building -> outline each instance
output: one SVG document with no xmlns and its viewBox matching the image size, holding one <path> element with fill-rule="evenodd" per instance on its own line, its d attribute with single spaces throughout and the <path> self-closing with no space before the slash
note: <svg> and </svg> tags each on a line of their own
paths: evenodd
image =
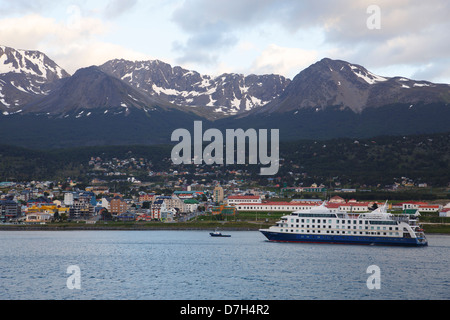
<svg viewBox="0 0 450 320">
<path fill-rule="evenodd" d="M 123 213 L 127 212 L 128 208 L 126 201 L 124 201 L 121 197 L 117 196 L 112 199 L 111 200 L 109 204 L 111 214 L 115 215 L 119 215 Z"/>
<path fill-rule="evenodd" d="M 224 200 L 224 192 L 223 188 L 219 185 L 215 187 L 213 191 L 213 201 L 217 203 L 223 202 Z"/>
<path fill-rule="evenodd" d="M 7 221 L 11 219 L 15 219 L 21 216 L 21 207 L 17 202 L 10 200 L 0 200 L 0 221 Z"/>
<path fill-rule="evenodd" d="M 81 198 L 75 199 L 73 204 L 70 208 L 70 219 L 88 219 L 93 216 L 94 211 L 94 207 L 91 203 L 89 198 L 83 197 L 79 197 Z"/>
<path fill-rule="evenodd" d="M 188 213 L 196 212 L 198 208 L 199 203 L 197 200 L 193 199 L 185 199 L 184 202 L 185 212 Z"/>
<path fill-rule="evenodd" d="M 340 203 L 339 206 L 340 211 L 343 211 L 351 213 L 355 213 L 366 212 L 370 211 L 369 207 L 370 205 L 371 204 L 367 202 L 363 202 L 359 203 L 354 201 L 350 202 L 350 201 L 346 203 Z"/>
<path fill-rule="evenodd" d="M 26 210 L 27 214 L 38 213 L 49 213 L 53 214 L 57 212 L 59 215 L 64 214 L 70 214 L 70 207 L 61 206 L 55 203 L 51 204 L 39 205 L 33 205 L 27 208 Z"/>
<path fill-rule="evenodd" d="M 112 199 L 113 198 L 107 197 L 103 197 L 101 200 L 101 207 L 109 211 L 110 211 L 110 203 Z"/>
<path fill-rule="evenodd" d="M 241 203 L 248 203 L 250 204 L 261 203 L 261 199 L 260 196 L 251 196 L 239 195 L 235 195 L 233 196 L 229 196 L 227 199 L 227 204 L 230 205 L 235 205 Z"/>
<path fill-rule="evenodd" d="M 402 209 L 403 211 L 409 209 L 415 209 L 422 213 L 429 212 L 438 212 L 442 209 L 442 205 L 434 205 L 423 202 L 415 201 L 409 201 L 407 202 L 403 202 L 402 205 Z"/>
<path fill-rule="evenodd" d="M 110 192 L 108 187 L 104 186 L 89 186 L 91 187 L 86 187 L 85 191 L 91 192 L 95 194 L 97 196 L 101 194 L 108 194 Z"/>
<path fill-rule="evenodd" d="M 194 195 L 191 193 L 179 193 L 177 196 L 181 199 L 183 200 L 192 199 L 193 199 Z"/>
<path fill-rule="evenodd" d="M 204 192 L 202 191 L 195 191 L 188 190 L 184 191 L 174 191 L 174 195 L 179 196 L 181 198 L 180 196 L 181 194 L 186 195 L 191 195 L 193 197 L 199 196 L 203 196 L 204 194 Z"/>
<path fill-rule="evenodd" d="M 31 213 L 26 215 L 26 217 L 25 221 L 28 223 L 42 223 L 50 221 L 53 217 L 53 215 L 49 213 L 44 213 L 39 212 L 35 213 Z"/>
<path fill-rule="evenodd" d="M 177 211 L 181 212 L 185 212 L 185 206 L 184 201 L 179 198 L 175 195 L 171 196 L 158 196 L 155 198 L 155 202 L 159 200 L 163 200 L 165 203 L 167 211 L 168 210 L 174 209 Z"/>
<path fill-rule="evenodd" d="M 73 192 L 68 192 L 64 193 L 64 204 L 67 206 L 73 206 L 74 202 L 74 200 L 78 198 L 78 194 Z"/>
<path fill-rule="evenodd" d="M 151 203 L 155 200 L 156 196 L 155 194 L 144 194 L 139 196 L 139 202 L 143 203 L 146 202 L 151 202 Z"/>
<path fill-rule="evenodd" d="M 308 210 L 316 206 L 321 205 L 322 202 L 312 201 L 294 201 L 290 202 L 273 202 L 251 203 L 241 203 L 235 204 L 235 208 L 239 211 L 250 211 L 257 212 L 255 211 L 277 212 L 292 212 L 298 210 Z"/>
<path fill-rule="evenodd" d="M 153 202 L 153 203 L 150 211 L 152 219 L 157 220 L 161 220 L 161 213 L 167 211 L 167 207 L 164 199 L 158 199 Z"/>
<path fill-rule="evenodd" d="M 174 218 L 176 213 L 175 210 L 171 209 L 172 210 L 167 210 L 161 211 L 161 221 L 168 223 L 170 222 L 174 222 Z"/>
<path fill-rule="evenodd" d="M 332 203 L 345 203 L 345 199 L 341 198 L 343 197 L 338 196 L 334 196 L 330 198 L 329 202 Z"/>
<path fill-rule="evenodd" d="M 120 221 L 125 222 L 135 221 L 137 216 L 135 213 L 125 212 L 117 215 L 117 219 Z"/>
<path fill-rule="evenodd" d="M 450 217 L 450 208 L 448 208 L 444 207 L 439 213 L 439 217 Z"/>
<path fill-rule="evenodd" d="M 341 203 L 339 202 L 328 202 L 326 205 L 327 208 L 331 210 L 332 213 L 342 211 L 350 213 L 357 213 L 370 212 L 375 204 L 379 207 L 384 205 L 384 203 L 368 202 L 358 202 L 355 200 L 351 200 L 348 202 Z"/>
</svg>

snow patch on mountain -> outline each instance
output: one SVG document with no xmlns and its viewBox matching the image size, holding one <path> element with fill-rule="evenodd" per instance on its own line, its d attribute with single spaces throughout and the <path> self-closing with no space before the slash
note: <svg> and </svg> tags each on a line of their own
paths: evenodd
<svg viewBox="0 0 450 320">
<path fill-rule="evenodd" d="M 147 94 L 167 100 L 174 104 L 185 107 L 204 107 L 211 108 L 213 112 L 228 115 L 248 111 L 262 106 L 280 95 L 290 82 L 290 80 L 278 75 L 266 75 L 260 76 L 252 75 L 246 76 L 234 73 L 224 74 L 214 77 L 203 75 L 191 70 L 187 70 L 177 66 L 173 67 L 166 63 L 156 60 L 131 62 L 133 61 L 121 60 L 111 60 L 99 67 L 104 71 L 126 82 L 135 88 L 143 91 Z"/>
</svg>

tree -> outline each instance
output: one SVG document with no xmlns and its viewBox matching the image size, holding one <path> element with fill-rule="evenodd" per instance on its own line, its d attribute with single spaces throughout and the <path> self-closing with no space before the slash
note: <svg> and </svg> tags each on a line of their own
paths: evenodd
<svg viewBox="0 0 450 320">
<path fill-rule="evenodd" d="M 105 221 L 112 220 L 112 215 L 107 209 L 103 209 L 101 212 L 101 219 Z"/>
<path fill-rule="evenodd" d="M 54 210 L 53 219 L 53 221 L 58 221 L 60 220 L 60 216 L 58 210 Z"/>
<path fill-rule="evenodd" d="M 68 218 L 66 213 L 64 211 L 60 216 L 60 220 L 63 221 L 67 221 Z"/>
<path fill-rule="evenodd" d="M 143 209 L 150 209 L 151 205 L 151 202 L 147 201 L 145 201 L 144 203 L 143 201 L 142 208 Z"/>
</svg>

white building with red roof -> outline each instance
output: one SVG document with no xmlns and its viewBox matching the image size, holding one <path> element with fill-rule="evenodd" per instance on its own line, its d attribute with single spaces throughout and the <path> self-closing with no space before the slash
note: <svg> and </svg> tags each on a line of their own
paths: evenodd
<svg viewBox="0 0 450 320">
<path fill-rule="evenodd" d="M 261 197 L 259 196 L 239 195 L 231 195 L 233 196 L 228 196 L 227 201 L 228 205 L 234 205 L 242 203 L 243 204 L 252 204 L 261 203 Z"/>
<path fill-rule="evenodd" d="M 292 212 L 298 210 L 308 210 L 314 207 L 318 206 L 322 204 L 322 202 L 314 201 L 293 201 L 289 202 L 271 202 L 249 203 L 238 203 L 234 205 L 238 211 L 258 211 L 279 212 Z"/>
<path fill-rule="evenodd" d="M 408 201 L 402 203 L 402 208 L 403 210 L 410 209 L 415 209 L 419 211 L 420 212 L 438 212 L 442 209 L 442 205 L 434 204 L 429 204 L 424 202 L 414 201 Z"/>
</svg>

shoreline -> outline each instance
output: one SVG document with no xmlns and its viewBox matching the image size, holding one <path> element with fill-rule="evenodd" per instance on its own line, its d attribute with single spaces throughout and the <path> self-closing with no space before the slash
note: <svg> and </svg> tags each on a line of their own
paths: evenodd
<svg viewBox="0 0 450 320">
<path fill-rule="evenodd" d="M 201 231 L 210 232 L 218 228 L 222 231 L 258 231 L 268 226 L 261 225 L 252 225 L 251 223 L 247 226 L 226 226 L 222 225 L 198 226 L 170 225 L 165 226 L 157 225 L 151 226 L 153 225 L 124 225 L 117 226 L 111 225 L 63 225 L 59 226 L 55 225 L 0 225 L 0 231 Z M 450 236 L 450 232 L 434 232 L 430 231 L 425 234 L 432 235 L 439 235 Z"/>
<path fill-rule="evenodd" d="M 113 226 L 111 225 L 107 226 L 103 225 L 95 226 L 96 225 L 89 226 L 85 225 L 81 226 L 66 226 L 44 225 L 0 225 L 0 231 L 206 231 L 210 232 L 218 228 L 222 231 L 257 231 L 265 227 L 263 226 L 212 226 L 169 226 L 165 227 L 159 226 L 137 226 L 133 225 L 127 226 Z"/>
</svg>

